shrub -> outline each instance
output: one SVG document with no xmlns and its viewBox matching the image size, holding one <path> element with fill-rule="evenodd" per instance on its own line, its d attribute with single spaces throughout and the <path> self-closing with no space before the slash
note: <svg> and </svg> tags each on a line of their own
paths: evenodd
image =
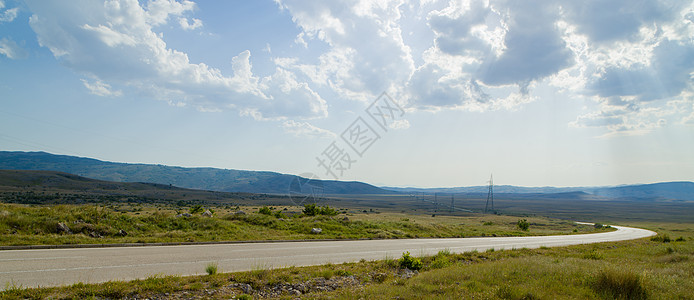
<svg viewBox="0 0 694 300">
<path fill-rule="evenodd" d="M 399 261 L 400 266 L 411 270 L 418 270 L 422 268 L 423 264 L 421 260 L 421 259 L 414 257 L 411 256 L 409 252 L 404 252 L 402 257 Z"/>
<path fill-rule="evenodd" d="M 528 231 L 529 229 L 530 224 L 529 223 L 526 219 L 519 219 L 517 223 L 517 227 L 523 231 Z"/>
<path fill-rule="evenodd" d="M 654 236 L 651 239 L 651 241 L 658 242 L 668 243 L 671 242 L 669 235 L 665 234 L 659 235 L 661 234 Z"/>
<path fill-rule="evenodd" d="M 304 206 L 303 213 L 308 216 L 314 216 L 320 214 L 320 208 L 318 207 L 314 204 L 307 204 L 305 205 Z"/>
<path fill-rule="evenodd" d="M 338 214 L 339 213 L 335 209 L 331 208 L 327 205 L 323 207 L 320 207 L 315 204 L 308 204 L 304 206 L 304 208 L 303 213 L 307 216 L 313 216 L 320 215 L 333 216 Z"/>
<path fill-rule="evenodd" d="M 598 229 L 602 229 L 604 226 L 603 224 L 599 223 L 595 223 L 594 226 L 594 228 Z"/>
<path fill-rule="evenodd" d="M 214 275 L 217 273 L 218 269 L 218 268 L 217 264 L 213 263 L 211 263 L 207 265 L 205 270 L 208 275 Z"/>
<path fill-rule="evenodd" d="M 266 206 L 262 206 L 264 207 L 259 208 L 258 213 L 266 215 L 273 215 L 273 214 L 272 210 L 268 207 Z"/>
<path fill-rule="evenodd" d="M 321 216 L 322 215 L 333 216 L 338 214 L 338 213 L 335 209 L 331 208 L 327 205 L 323 207 L 322 207 L 320 211 Z"/>
<path fill-rule="evenodd" d="M 599 273 L 593 280 L 592 287 L 597 293 L 606 298 L 613 299 L 647 299 L 647 293 L 645 288 L 642 284 L 640 276 L 632 272 L 626 272 L 611 270 L 607 270 Z"/>
<path fill-rule="evenodd" d="M 287 218 L 285 214 L 281 211 L 276 211 L 273 215 L 277 218 Z"/>
<path fill-rule="evenodd" d="M 434 256 L 430 266 L 431 269 L 438 269 L 447 267 L 451 265 L 452 263 L 449 257 L 450 255 L 450 251 L 445 250 L 441 250 L 443 251 L 440 251 Z"/>
<path fill-rule="evenodd" d="M 678 242 L 682 242 L 685 241 L 685 238 L 681 236 L 679 237 L 674 241 Z"/>
</svg>

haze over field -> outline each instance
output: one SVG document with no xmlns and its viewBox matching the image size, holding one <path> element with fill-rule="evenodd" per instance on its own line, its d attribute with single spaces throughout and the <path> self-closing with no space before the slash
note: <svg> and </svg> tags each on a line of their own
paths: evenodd
<svg viewBox="0 0 694 300">
<path fill-rule="evenodd" d="M 283 0 L 204 2 L 155 0 L 64 1 L 0 0 L 0 150 L 41 151 L 121 162 L 271 171 L 289 174 L 314 173 L 325 179 L 356 180 L 379 186 L 452 187 L 484 185 L 492 172 L 497 184 L 521 186 L 597 186 L 694 180 L 694 87 L 694 4 L 687 1 L 322 1 Z M 371 133 L 360 140 L 354 126 Z M 332 175 L 323 168 L 318 159 L 332 167 Z"/>
</svg>

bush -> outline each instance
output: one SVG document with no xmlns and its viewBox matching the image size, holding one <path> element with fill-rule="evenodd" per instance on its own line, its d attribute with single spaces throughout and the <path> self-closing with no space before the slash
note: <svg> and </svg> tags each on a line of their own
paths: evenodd
<svg viewBox="0 0 694 300">
<path fill-rule="evenodd" d="M 529 223 L 526 219 L 519 219 L 517 223 L 517 227 L 523 231 L 528 231 L 529 229 L 530 224 Z"/>
<path fill-rule="evenodd" d="M 320 211 L 321 216 L 322 215 L 333 216 L 338 214 L 338 213 L 335 209 L 331 208 L 327 205 L 323 207 L 322 207 Z"/>
<path fill-rule="evenodd" d="M 333 216 L 338 214 L 339 213 L 335 209 L 331 208 L 327 205 L 323 207 L 320 207 L 315 204 L 308 204 L 304 206 L 304 208 L 303 213 L 307 216 L 325 215 L 329 216 Z"/>
<path fill-rule="evenodd" d="M 599 223 L 595 223 L 594 226 L 594 228 L 598 229 L 602 229 L 604 226 L 603 224 Z"/>
<path fill-rule="evenodd" d="M 655 236 L 654 236 L 649 240 L 656 242 L 660 242 L 667 243 L 671 242 L 669 235 L 665 234 L 660 234 Z"/>
<path fill-rule="evenodd" d="M 597 293 L 606 298 L 613 299 L 647 299 L 647 293 L 645 288 L 642 284 L 640 276 L 632 272 L 626 272 L 611 270 L 600 272 L 593 280 L 592 287 Z"/>
<path fill-rule="evenodd" d="M 214 275 L 217 273 L 218 269 L 218 268 L 217 264 L 211 263 L 207 265 L 205 270 L 208 275 Z"/>
<path fill-rule="evenodd" d="M 674 241 L 678 242 L 682 242 L 685 241 L 685 238 L 681 236 L 679 237 Z"/>
<path fill-rule="evenodd" d="M 409 252 L 404 252 L 402 257 L 399 261 L 399 263 L 402 268 L 406 268 L 412 270 L 418 270 L 422 268 L 423 264 L 421 260 L 421 259 L 414 257 L 411 256 Z"/>
<path fill-rule="evenodd" d="M 272 210 L 268 207 L 266 206 L 262 206 L 264 207 L 259 208 L 258 213 L 266 215 L 273 215 L 273 214 Z"/>
<path fill-rule="evenodd" d="M 306 204 L 305 206 L 304 204 L 303 214 L 307 215 L 308 216 L 316 216 L 316 215 L 320 214 L 321 209 L 314 204 Z"/>
</svg>

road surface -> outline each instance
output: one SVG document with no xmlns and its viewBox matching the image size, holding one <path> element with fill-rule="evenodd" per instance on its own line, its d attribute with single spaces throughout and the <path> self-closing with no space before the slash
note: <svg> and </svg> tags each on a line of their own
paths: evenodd
<svg viewBox="0 0 694 300">
<path fill-rule="evenodd" d="M 550 247 L 635 239 L 655 235 L 655 232 L 636 228 L 614 226 L 618 231 L 591 234 L 551 236 L 424 239 L 293 242 L 169 246 L 27 250 L 10 250 L 0 251 L 0 290 L 14 286 L 26 287 L 67 285 L 80 282 L 87 283 L 105 282 L 111 280 L 130 280 L 157 275 L 185 275 L 204 274 L 206 265 L 216 263 L 221 272 L 243 271 L 265 268 L 314 265 L 357 261 L 361 259 L 372 260 L 400 257 L 405 250 L 416 256 L 431 255 L 445 249 L 452 252 L 483 251 L 491 248 L 499 249 Z"/>
</svg>

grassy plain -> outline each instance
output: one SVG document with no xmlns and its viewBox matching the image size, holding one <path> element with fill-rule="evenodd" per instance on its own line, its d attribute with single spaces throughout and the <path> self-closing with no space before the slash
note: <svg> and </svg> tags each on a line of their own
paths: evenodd
<svg viewBox="0 0 694 300">
<path fill-rule="evenodd" d="M 397 258 L 383 260 L 307 267 L 293 267 L 270 270 L 258 269 L 253 271 L 184 277 L 168 276 L 125 282 L 116 281 L 99 284 L 78 284 L 66 287 L 27 289 L 9 286 L 0 296 L 4 299 L 35 299 L 52 298 L 57 299 L 110 298 L 165 298 L 260 299 L 269 298 L 294 299 L 299 295 L 304 299 L 694 299 L 694 224 L 672 223 L 634 223 L 629 225 L 647 228 L 658 231 L 661 238 L 565 247 L 458 253 L 441 252 L 434 256 L 420 258 L 424 265 L 417 273 L 402 269 Z M 663 242 L 662 236 L 670 236 L 670 242 Z"/>
<path fill-rule="evenodd" d="M 340 239 L 383 238 L 465 237 L 482 236 L 517 236 L 584 233 L 597 231 L 591 226 L 579 225 L 569 221 L 539 217 L 529 217 L 530 230 L 522 231 L 516 225 L 519 218 L 511 216 L 471 214 L 467 216 L 446 216 L 416 215 L 394 212 L 379 213 L 340 209 L 337 216 L 304 216 L 298 207 L 272 207 L 271 211 L 277 215 L 258 214 L 259 207 L 212 207 L 213 217 L 203 217 L 199 211 L 189 217 L 176 215 L 190 211 L 190 207 L 180 207 L 165 205 L 132 205 L 124 204 L 100 206 L 94 205 L 38 205 L 0 204 L 0 245 L 106 244 L 111 243 L 162 243 L 257 240 Z M 58 232 L 57 223 L 63 223 L 71 230 L 72 234 Z M 314 227 L 323 229 L 319 235 L 310 233 Z"/>
</svg>

